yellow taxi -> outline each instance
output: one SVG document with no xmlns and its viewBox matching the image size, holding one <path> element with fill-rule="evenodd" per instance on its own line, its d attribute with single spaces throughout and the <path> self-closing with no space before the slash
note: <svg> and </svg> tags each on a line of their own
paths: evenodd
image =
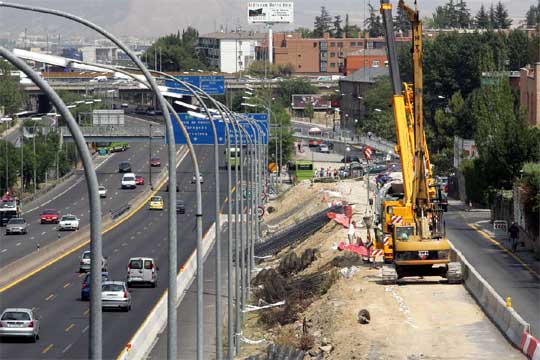
<svg viewBox="0 0 540 360">
<path fill-rule="evenodd" d="M 149 209 L 152 210 L 163 210 L 164 208 L 164 201 L 162 197 L 160 196 L 152 196 L 149 202 Z"/>
</svg>

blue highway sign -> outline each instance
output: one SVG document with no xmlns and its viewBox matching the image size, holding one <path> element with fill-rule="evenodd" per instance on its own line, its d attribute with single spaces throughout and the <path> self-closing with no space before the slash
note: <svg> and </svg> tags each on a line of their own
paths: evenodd
<svg viewBox="0 0 540 360">
<path fill-rule="evenodd" d="M 211 95 L 221 95 L 225 93 L 224 76 L 195 76 L 187 75 L 185 76 L 176 76 L 176 78 L 187 83 L 195 86 L 202 89 L 202 90 Z M 180 84 L 174 81 L 170 80 L 165 80 L 165 86 L 169 88 L 169 91 L 184 95 L 192 96 L 192 93 L 187 88 Z"/>
</svg>

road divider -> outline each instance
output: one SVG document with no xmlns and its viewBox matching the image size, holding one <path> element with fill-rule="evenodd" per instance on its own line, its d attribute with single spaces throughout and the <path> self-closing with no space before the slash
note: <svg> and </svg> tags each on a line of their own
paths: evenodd
<svg viewBox="0 0 540 360">
<path fill-rule="evenodd" d="M 116 360 L 125 360 L 142 359 L 146 358 L 153 346 L 158 335 L 165 330 L 167 322 L 167 298 L 168 290 L 165 290 L 160 299 L 155 305 L 144 321 L 118 356 Z M 177 299 L 176 308 L 180 304 L 193 281 L 195 277 L 197 266 L 196 256 L 198 251 L 195 249 L 186 262 L 180 266 L 179 272 L 177 276 Z M 211 227 L 207 230 L 203 239 L 203 259 L 207 259 L 206 258 L 215 241 L 215 222 Z M 226 222 L 227 215 L 221 215 L 221 223 L 223 227 Z"/>
<path fill-rule="evenodd" d="M 465 287 L 484 311 L 484 312 L 509 341 L 512 345 L 521 350 L 521 343 L 524 334 L 530 332 L 530 325 L 511 307 L 510 302 L 506 302 L 480 274 L 466 259 L 461 252 L 450 243 L 451 247 L 451 260 L 460 262 L 462 267 L 463 281 Z"/>
<path fill-rule="evenodd" d="M 0 268 L 0 294 L 36 274 L 60 260 L 85 246 L 90 243 L 90 226 L 86 225 L 78 231 L 37 249 L 33 252 Z M 158 176 L 158 186 L 153 190 L 149 188 L 137 195 L 132 202 L 131 211 L 127 212 L 113 220 L 111 214 L 106 214 L 102 219 L 102 234 L 106 234 L 130 218 L 142 208 L 146 205 L 151 196 L 154 196 L 166 182 L 168 178 L 168 168 L 165 166 Z M 189 152 L 186 146 L 182 146 L 177 152 L 177 168 Z"/>
</svg>

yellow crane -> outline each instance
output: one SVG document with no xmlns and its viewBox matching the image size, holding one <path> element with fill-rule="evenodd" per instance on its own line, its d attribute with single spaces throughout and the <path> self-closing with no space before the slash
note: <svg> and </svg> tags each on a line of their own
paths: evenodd
<svg viewBox="0 0 540 360">
<path fill-rule="evenodd" d="M 434 193 L 430 186 L 432 174 L 423 121 L 422 38 L 422 25 L 418 10 L 409 7 L 401 0 L 398 5 L 403 8 L 411 23 L 412 31 L 413 84 L 402 84 L 400 79 L 392 20 L 392 6 L 388 0 L 381 0 L 381 11 L 383 19 L 393 93 L 392 102 L 397 138 L 396 153 L 400 156 L 403 178 L 403 199 L 383 201 L 383 241 L 376 242 L 375 248 L 383 249 L 386 265 L 382 268 L 383 283 L 394 283 L 397 279 L 409 276 L 425 276 L 436 275 L 446 277 L 450 283 L 461 282 L 461 264 L 450 260 L 450 245 L 444 233 L 443 210 L 433 200 Z"/>
</svg>

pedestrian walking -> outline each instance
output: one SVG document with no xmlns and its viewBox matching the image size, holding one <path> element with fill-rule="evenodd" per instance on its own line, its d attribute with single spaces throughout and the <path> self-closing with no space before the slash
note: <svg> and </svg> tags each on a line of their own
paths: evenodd
<svg viewBox="0 0 540 360">
<path fill-rule="evenodd" d="M 510 246 L 511 251 L 514 252 L 517 250 L 517 247 L 519 235 L 519 228 L 515 222 L 514 221 L 508 230 L 509 234 Z"/>
<path fill-rule="evenodd" d="M 348 245 L 352 245 L 356 243 L 355 239 L 356 237 L 356 223 L 355 221 L 351 221 L 348 230 Z"/>
</svg>

